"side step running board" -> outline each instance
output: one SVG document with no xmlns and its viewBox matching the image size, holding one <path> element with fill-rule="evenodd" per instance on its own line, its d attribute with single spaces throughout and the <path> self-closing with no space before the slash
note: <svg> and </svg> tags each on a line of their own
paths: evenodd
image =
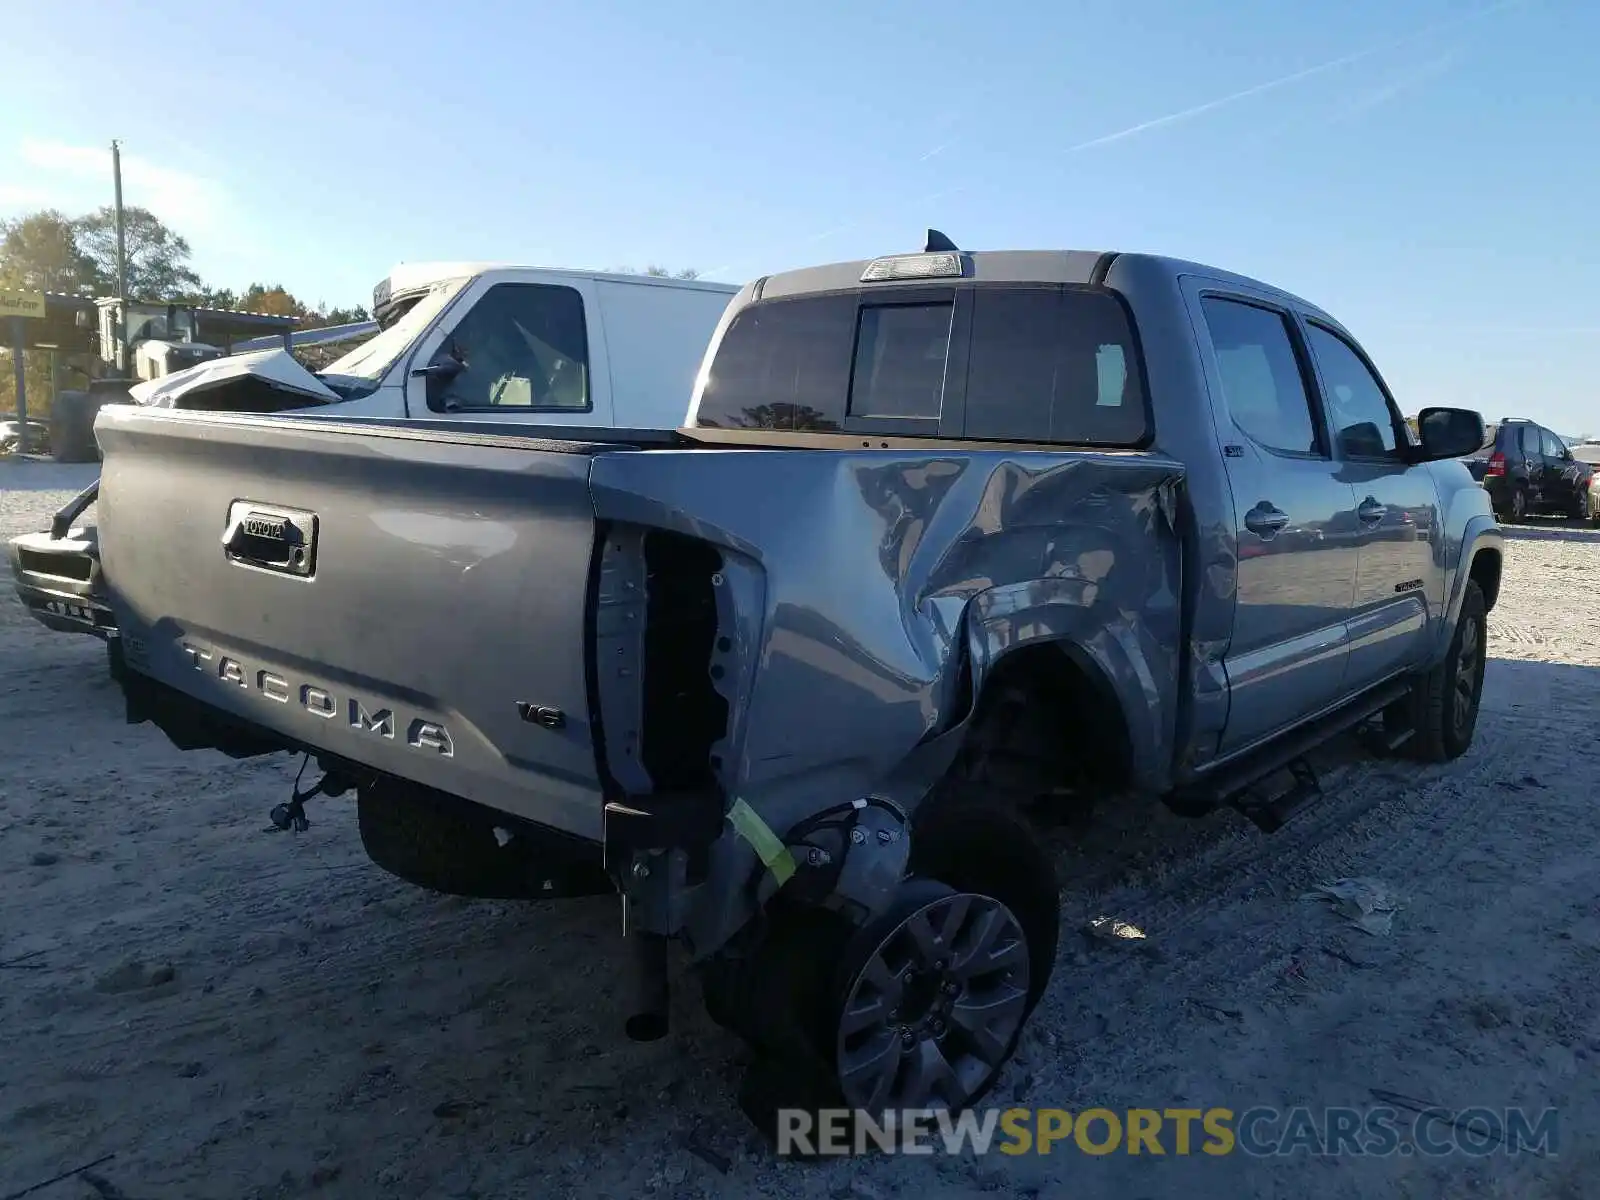
<svg viewBox="0 0 1600 1200">
<path fill-rule="evenodd" d="M 1183 815 L 1196 815 L 1222 807 L 1235 807 L 1262 828 L 1271 833 L 1321 795 L 1320 786 L 1306 756 L 1318 746 L 1364 722 L 1408 694 L 1412 681 L 1403 677 L 1361 695 L 1300 728 L 1221 766 L 1166 798 L 1168 806 Z M 1289 789 L 1264 802 L 1254 793 L 1273 776 L 1288 770 L 1295 778 Z M 1396 747 L 1406 739 L 1402 736 L 1392 740 Z"/>
<path fill-rule="evenodd" d="M 1277 832 L 1294 817 L 1320 799 L 1323 794 L 1317 774 L 1307 758 L 1298 758 L 1285 768 L 1292 778 L 1287 790 L 1263 796 L 1256 789 L 1232 798 L 1228 803 L 1267 834 Z"/>
</svg>

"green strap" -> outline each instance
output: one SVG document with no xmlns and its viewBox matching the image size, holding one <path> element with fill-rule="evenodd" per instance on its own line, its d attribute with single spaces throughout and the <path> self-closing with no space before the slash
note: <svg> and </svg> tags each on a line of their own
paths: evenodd
<svg viewBox="0 0 1600 1200">
<path fill-rule="evenodd" d="M 743 799 L 736 799 L 726 815 L 740 837 L 749 843 L 765 866 L 772 874 L 780 887 L 794 874 L 796 867 L 791 851 L 756 812 Z"/>
</svg>

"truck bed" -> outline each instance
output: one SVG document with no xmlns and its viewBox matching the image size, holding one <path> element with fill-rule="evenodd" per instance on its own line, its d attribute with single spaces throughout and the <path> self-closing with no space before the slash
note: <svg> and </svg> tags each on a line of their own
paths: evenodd
<svg viewBox="0 0 1600 1200">
<path fill-rule="evenodd" d="M 1165 745 L 1178 673 L 1182 576 L 1175 499 L 1183 468 L 1156 453 L 941 446 L 898 449 L 839 437 L 834 448 L 710 445 L 680 433 L 564 430 L 561 439 L 525 427 L 153 411 L 125 407 L 101 415 L 100 549 L 127 668 L 281 740 L 427 785 L 580 837 L 599 839 L 606 797 L 714 785 L 752 800 L 861 794 L 960 711 L 962 685 L 1014 642 L 1081 624 L 1087 651 L 1150 717 L 1139 738 Z M 801 753 L 788 731 L 810 729 Z"/>
</svg>

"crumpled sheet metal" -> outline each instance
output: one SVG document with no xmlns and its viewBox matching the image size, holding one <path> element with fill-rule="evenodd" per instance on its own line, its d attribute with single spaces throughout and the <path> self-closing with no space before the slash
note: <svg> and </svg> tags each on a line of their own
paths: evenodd
<svg viewBox="0 0 1600 1200">
<path fill-rule="evenodd" d="M 1182 551 L 1176 520 L 1183 467 L 1154 453 L 945 450 L 707 450 L 599 456 L 590 478 L 598 518 L 671 529 L 714 542 L 731 562 L 724 581 L 762 609 L 758 622 L 745 614 L 750 686 L 732 714 L 724 784 L 780 832 L 814 811 L 874 793 L 910 808 L 945 768 L 959 746 L 959 736 L 936 737 L 963 698 L 956 685 L 964 655 L 977 686 L 1006 654 L 1042 642 L 1066 642 L 1100 670 L 1127 718 L 1139 785 L 1163 791 L 1171 761 L 1180 676 Z"/>
</svg>

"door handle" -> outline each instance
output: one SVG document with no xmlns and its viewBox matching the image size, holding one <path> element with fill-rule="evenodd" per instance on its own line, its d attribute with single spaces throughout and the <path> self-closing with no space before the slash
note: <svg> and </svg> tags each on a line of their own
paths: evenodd
<svg viewBox="0 0 1600 1200">
<path fill-rule="evenodd" d="M 1288 525 L 1290 519 L 1289 515 L 1270 503 L 1263 501 L 1248 512 L 1245 519 L 1245 527 L 1265 540 L 1271 538 Z"/>
<path fill-rule="evenodd" d="M 1381 522 L 1386 514 L 1387 507 L 1369 496 L 1357 507 L 1357 515 L 1359 520 L 1367 524 L 1375 524 Z"/>
</svg>

